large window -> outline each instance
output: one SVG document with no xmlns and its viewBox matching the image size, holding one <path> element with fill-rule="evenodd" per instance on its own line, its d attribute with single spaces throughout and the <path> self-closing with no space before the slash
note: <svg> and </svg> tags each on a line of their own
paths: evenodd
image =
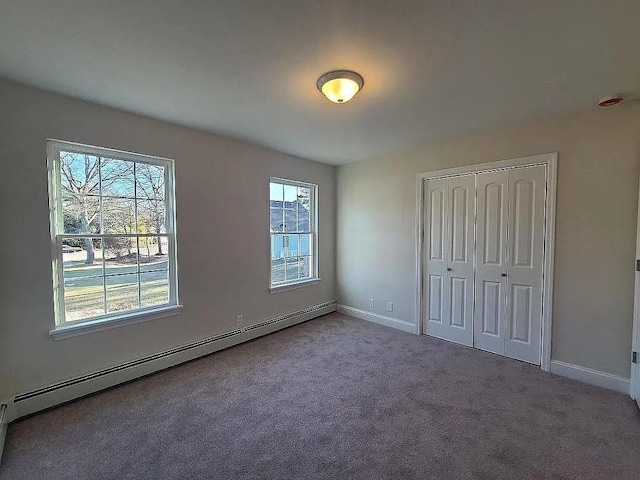
<svg viewBox="0 0 640 480">
<path fill-rule="evenodd" d="M 270 182 L 270 220 L 271 254 L 270 285 L 272 289 L 285 286 L 307 282 L 318 279 L 317 264 L 317 221 L 316 210 L 317 186 L 312 184 L 272 178 Z"/>
<path fill-rule="evenodd" d="M 54 299 L 56 306 L 56 323 L 58 327 L 90 321 L 122 319 L 160 311 L 177 305 L 176 252 L 173 161 L 164 159 L 57 141 L 48 141 L 48 148 L 54 281 Z"/>
</svg>

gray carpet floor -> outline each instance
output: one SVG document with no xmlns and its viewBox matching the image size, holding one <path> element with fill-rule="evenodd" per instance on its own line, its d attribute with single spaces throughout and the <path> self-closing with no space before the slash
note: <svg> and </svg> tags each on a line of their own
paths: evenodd
<svg viewBox="0 0 640 480">
<path fill-rule="evenodd" d="M 334 313 L 314 320 L 10 424 L 0 479 L 262 479 L 463 479 L 470 478 L 493 479 L 640 479 L 640 414 L 630 397 L 542 372 L 537 367 L 424 336 L 408 334 Z"/>
</svg>

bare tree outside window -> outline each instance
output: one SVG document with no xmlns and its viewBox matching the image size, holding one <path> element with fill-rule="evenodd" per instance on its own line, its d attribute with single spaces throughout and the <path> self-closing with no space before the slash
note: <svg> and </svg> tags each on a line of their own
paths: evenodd
<svg viewBox="0 0 640 480">
<path fill-rule="evenodd" d="M 100 197 L 101 192 L 112 187 L 120 180 L 133 174 L 133 163 L 96 157 L 92 155 L 67 152 L 60 152 L 60 168 L 63 209 L 67 218 L 65 222 L 65 233 L 78 233 L 95 234 L 100 232 L 100 214 L 101 210 Z M 86 265 L 92 265 L 95 260 L 93 241 L 87 237 L 84 241 L 86 252 Z"/>
<path fill-rule="evenodd" d="M 156 165 L 139 163 L 136 167 L 137 195 L 139 198 L 138 221 L 145 229 L 147 233 L 153 233 L 160 234 L 165 233 L 165 200 L 164 196 L 165 188 L 165 182 L 164 169 Z M 164 255 L 162 248 L 161 236 L 156 238 L 159 255 Z"/>
</svg>

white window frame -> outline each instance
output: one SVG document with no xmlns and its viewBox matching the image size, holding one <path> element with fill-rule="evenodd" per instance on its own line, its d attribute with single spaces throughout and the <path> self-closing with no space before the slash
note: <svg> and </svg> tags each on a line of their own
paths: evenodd
<svg viewBox="0 0 640 480">
<path fill-rule="evenodd" d="M 315 284 L 320 281 L 319 266 L 318 229 L 318 185 L 310 183 L 282 178 L 283 177 L 270 177 L 269 182 L 268 197 L 269 231 L 269 288 L 271 293 L 275 293 L 288 290 Z M 278 234 L 311 234 L 313 239 L 310 248 L 312 260 L 313 275 L 308 278 L 294 280 L 287 282 L 281 282 L 274 285 L 272 275 L 272 267 L 271 263 L 272 259 L 272 236 Z M 310 228 L 308 232 L 271 232 L 271 210 L 270 187 L 271 183 L 277 183 L 290 186 L 309 188 L 311 193 L 310 198 L 311 203 L 309 224 Z"/>
<path fill-rule="evenodd" d="M 174 161 L 171 159 L 51 139 L 47 139 L 47 159 L 48 173 L 51 241 L 55 326 L 50 332 L 54 339 L 61 339 L 130 324 L 137 323 L 178 314 L 181 307 L 178 296 L 176 219 L 175 210 L 175 176 Z M 82 233 L 78 234 L 64 233 L 60 163 L 60 151 L 94 155 L 92 156 L 163 166 L 165 175 L 165 188 L 166 232 L 161 235 L 168 237 L 168 257 L 169 302 L 161 305 L 101 315 L 73 321 L 66 321 L 65 316 L 64 291 L 64 274 L 62 244 L 62 239 L 73 238 L 98 237 L 102 239 L 112 237 L 156 237 L 157 233 L 143 234 L 138 233 L 126 234 L 90 234 Z"/>
</svg>

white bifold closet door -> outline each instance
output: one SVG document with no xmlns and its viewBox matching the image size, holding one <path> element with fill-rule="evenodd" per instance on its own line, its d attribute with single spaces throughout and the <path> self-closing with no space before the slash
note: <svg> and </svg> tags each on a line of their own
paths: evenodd
<svg viewBox="0 0 640 480">
<path fill-rule="evenodd" d="M 425 242 L 427 246 L 426 270 L 428 276 L 424 285 L 427 302 L 424 303 L 427 334 L 466 345 L 473 346 L 474 235 L 475 215 L 475 175 L 467 175 L 428 181 L 425 199 Z"/>
<path fill-rule="evenodd" d="M 544 243 L 546 180 L 546 166 L 534 166 L 489 173 L 477 173 L 477 220 L 474 331 L 474 345 L 478 348 L 531 363 L 540 364 Z"/>
</svg>

